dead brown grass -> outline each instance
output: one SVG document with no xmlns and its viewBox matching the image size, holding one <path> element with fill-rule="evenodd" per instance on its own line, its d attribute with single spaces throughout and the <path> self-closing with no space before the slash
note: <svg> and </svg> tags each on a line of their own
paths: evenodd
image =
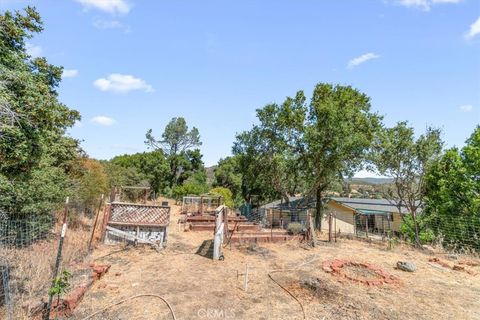
<svg viewBox="0 0 480 320">
<path fill-rule="evenodd" d="M 52 231 L 53 235 L 51 240 L 40 241 L 26 248 L 0 248 L 0 260 L 7 261 L 11 269 L 11 288 L 13 293 L 14 311 L 14 319 L 28 319 L 28 308 L 34 306 L 42 299 L 47 299 L 57 252 L 58 248 L 58 236 L 61 230 L 61 224 L 57 223 Z M 89 226 L 91 226 L 91 219 L 81 216 L 76 219 L 75 228 L 67 231 L 62 252 L 61 270 L 69 270 L 73 275 L 70 282 L 73 286 L 89 275 L 89 270 L 83 268 L 78 264 L 88 259 L 87 244 L 90 235 Z M 0 310 L 0 318 L 5 317 L 1 312 L 6 310 Z"/>
</svg>

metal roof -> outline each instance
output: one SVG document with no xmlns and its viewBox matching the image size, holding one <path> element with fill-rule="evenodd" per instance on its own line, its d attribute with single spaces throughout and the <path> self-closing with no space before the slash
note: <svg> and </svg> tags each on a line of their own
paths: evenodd
<svg viewBox="0 0 480 320">
<path fill-rule="evenodd" d="M 359 212 L 366 212 L 363 214 L 374 214 L 373 211 L 377 214 L 398 213 L 397 202 L 393 201 L 395 200 L 381 199 L 350 198 L 345 197 L 329 197 L 327 202 L 332 200 L 342 205 Z M 273 208 L 288 210 L 289 209 L 312 207 L 315 207 L 315 202 L 314 200 L 302 197 L 290 197 L 288 206 L 283 200 L 277 200 L 260 207 L 268 209 Z M 407 214 L 408 210 L 405 206 L 401 206 L 401 214 Z M 421 212 L 420 208 L 419 212 Z"/>
<path fill-rule="evenodd" d="M 302 208 L 309 207 L 310 204 L 311 206 L 311 201 L 310 201 L 304 197 L 290 197 L 289 200 L 289 204 L 287 205 L 284 200 L 277 200 L 267 204 L 260 206 L 263 208 L 268 209 L 272 208 L 285 209 L 289 209 Z"/>
<path fill-rule="evenodd" d="M 374 211 L 385 213 L 390 213 L 399 212 L 397 205 L 398 203 L 393 200 L 383 199 L 371 199 L 357 198 L 335 197 L 331 197 L 330 199 L 340 204 L 360 212 L 363 210 L 366 212 L 370 211 Z M 403 206 L 401 208 L 401 213 L 404 214 L 408 213 L 407 207 Z"/>
</svg>

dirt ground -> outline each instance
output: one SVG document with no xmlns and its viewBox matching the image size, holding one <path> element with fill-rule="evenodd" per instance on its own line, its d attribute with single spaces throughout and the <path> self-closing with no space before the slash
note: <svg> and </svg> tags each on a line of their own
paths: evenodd
<svg viewBox="0 0 480 320">
<path fill-rule="evenodd" d="M 123 249 L 119 247 L 99 246 L 94 254 L 97 263 L 107 263 L 112 265 L 109 273 L 88 292 L 74 314 L 73 319 L 82 319 L 112 304 L 140 294 L 153 294 L 162 296 L 171 304 L 177 319 L 303 319 L 303 306 L 306 319 L 480 319 L 480 274 L 476 276 L 435 266 L 427 261 L 433 256 L 401 245 L 388 251 L 385 244 L 371 244 L 356 240 L 341 239 L 335 244 L 321 242 L 313 249 L 297 242 L 245 247 L 224 248 L 225 261 L 212 261 L 207 250 L 212 237 L 212 232 L 185 232 L 179 229 L 177 224 L 179 207 L 174 207 L 169 230 L 168 247 L 159 253 L 149 247 Z M 370 287 L 333 276 L 322 269 L 322 262 L 332 259 L 351 259 L 377 265 L 400 279 L 400 284 L 387 284 L 377 287 Z M 157 297 L 140 297 L 125 301 L 98 314 L 91 319 L 172 319 L 172 315 L 164 302 Z M 415 263 L 418 269 L 414 274 L 395 269 L 397 261 L 407 261 Z M 247 264 L 249 269 L 248 291 L 244 292 L 244 275 Z M 439 258 L 449 261 L 446 254 L 436 254 Z M 480 273 L 480 266 L 471 268 Z M 298 301 L 278 285 L 288 290 Z M 467 257 L 456 257 L 461 260 Z"/>
</svg>

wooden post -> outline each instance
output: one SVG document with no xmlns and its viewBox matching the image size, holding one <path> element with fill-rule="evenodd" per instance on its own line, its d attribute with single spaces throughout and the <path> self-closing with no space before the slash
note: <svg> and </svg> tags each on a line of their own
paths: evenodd
<svg viewBox="0 0 480 320">
<path fill-rule="evenodd" d="M 271 241 L 273 241 L 273 213 L 274 215 L 273 211 L 274 212 L 272 208 L 271 210 Z"/>
<path fill-rule="evenodd" d="M 228 209 L 229 208 L 225 207 L 223 209 L 223 218 L 225 229 L 225 235 L 228 239 L 229 228 L 228 230 Z"/>
<path fill-rule="evenodd" d="M 91 246 L 94 236 L 94 235 L 98 221 L 99 216 L 101 209 L 102 203 L 103 205 L 104 193 L 103 195 L 102 193 L 101 198 L 96 215 L 94 222 L 90 239 L 88 244 L 88 248 L 89 252 L 91 250 Z"/>
<path fill-rule="evenodd" d="M 244 288 L 245 293 L 248 289 L 248 284 L 249 268 L 247 263 L 245 270 L 244 287 Z"/>
<path fill-rule="evenodd" d="M 332 242 L 332 214 L 333 213 L 329 212 L 328 219 L 329 230 L 329 234 L 328 236 L 329 242 Z"/>
<path fill-rule="evenodd" d="M 336 223 L 337 219 L 336 212 L 334 214 L 334 238 L 336 244 L 337 241 L 337 232 Z"/>
<path fill-rule="evenodd" d="M 366 221 L 366 237 L 368 240 L 368 215 L 365 215 Z"/>
<path fill-rule="evenodd" d="M 216 260 L 220 260 L 221 254 L 221 246 L 223 241 L 223 237 L 224 229 L 225 226 L 223 222 L 223 210 L 219 210 L 221 211 L 216 211 L 216 215 L 214 241 L 214 246 L 213 259 Z"/>
</svg>

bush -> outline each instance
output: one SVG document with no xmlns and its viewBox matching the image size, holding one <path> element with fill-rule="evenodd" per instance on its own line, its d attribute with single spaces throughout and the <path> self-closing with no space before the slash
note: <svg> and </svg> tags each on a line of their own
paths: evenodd
<svg viewBox="0 0 480 320">
<path fill-rule="evenodd" d="M 293 223 L 289 223 L 287 227 L 287 230 L 289 234 L 297 235 L 303 232 L 304 228 L 303 225 L 297 222 L 291 222 Z"/>
<path fill-rule="evenodd" d="M 421 244 L 425 244 L 432 243 L 436 238 L 434 232 L 430 228 L 426 227 L 426 217 L 417 216 L 417 220 L 419 229 L 419 239 Z M 403 219 L 402 223 L 400 227 L 400 231 L 410 242 L 415 243 L 415 228 L 412 216 L 407 214 Z"/>
<path fill-rule="evenodd" d="M 223 187 L 218 187 L 211 189 L 209 192 L 209 194 L 217 195 L 222 197 L 226 206 L 232 208 L 234 207 L 233 195 L 231 191 L 227 188 Z"/>
</svg>

